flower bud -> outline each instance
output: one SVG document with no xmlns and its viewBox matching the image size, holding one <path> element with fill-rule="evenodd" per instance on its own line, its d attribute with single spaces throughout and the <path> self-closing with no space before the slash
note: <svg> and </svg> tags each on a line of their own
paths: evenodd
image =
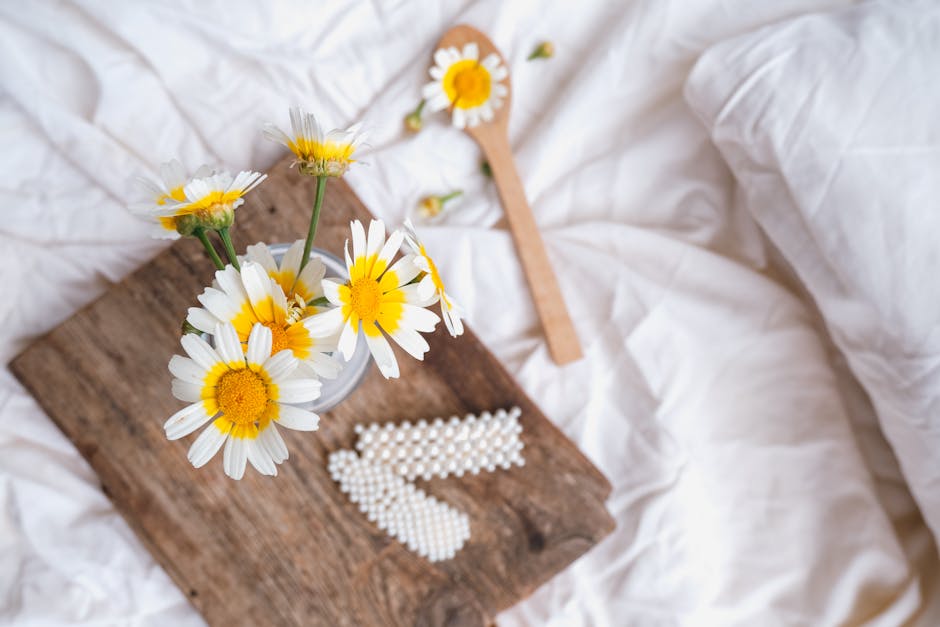
<svg viewBox="0 0 940 627">
<path fill-rule="evenodd" d="M 413 133 L 419 132 L 423 128 L 422 111 L 426 101 L 422 100 L 414 111 L 408 114 L 404 119 L 404 125 L 406 130 Z"/>
<path fill-rule="evenodd" d="M 425 218 L 433 218 L 441 213 L 446 203 L 454 198 L 462 194 L 462 190 L 456 190 L 444 195 L 433 195 L 423 198 L 419 204 L 418 209 L 419 214 Z"/>
<path fill-rule="evenodd" d="M 419 213 L 426 218 L 431 218 L 436 216 L 443 210 L 443 204 L 439 196 L 427 196 L 420 201 L 419 208 Z"/>
<path fill-rule="evenodd" d="M 554 54 L 554 45 L 549 41 L 544 41 L 538 45 L 528 57 L 527 60 L 532 60 L 542 58 L 546 59 L 551 58 Z"/>
</svg>

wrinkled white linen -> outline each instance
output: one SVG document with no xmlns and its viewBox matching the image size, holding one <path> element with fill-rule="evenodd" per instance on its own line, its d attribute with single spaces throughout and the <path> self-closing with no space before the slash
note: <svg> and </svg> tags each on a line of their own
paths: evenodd
<svg viewBox="0 0 940 627">
<path fill-rule="evenodd" d="M 612 480 L 609 509 L 619 524 L 610 538 L 499 619 L 501 625 L 793 624 L 862 622 L 888 625 L 916 619 L 929 602 L 937 554 L 880 435 L 869 427 L 866 399 L 834 367 L 809 309 L 766 273 L 766 247 L 752 218 L 734 202 L 733 176 L 682 99 L 681 88 L 699 53 L 716 41 L 838 2 L 741 2 L 523 3 L 361 3 L 326 7 L 273 3 L 195 3 L 185 11 L 168 4 L 40 2 L 0 6 L 0 112 L 6 143 L 0 177 L 2 207 L 0 350 L 5 360 L 161 249 L 124 210 L 129 174 L 155 171 L 158 162 L 178 155 L 186 164 L 267 169 L 283 152 L 259 136 L 262 121 L 285 123 L 289 104 L 304 104 L 338 126 L 361 118 L 374 129 L 364 165 L 347 178 L 373 213 L 397 224 L 422 195 L 463 188 L 466 195 L 421 235 L 436 254 L 449 289 L 467 308 L 469 323 L 544 410 Z M 0 624 L 202 624 L 199 618 L 98 491 L 94 474 L 6 371 L 0 391 Z M 416 137 L 403 135 L 400 118 L 416 104 L 434 43 L 449 24 L 474 23 L 506 53 L 513 81 L 511 138 L 517 162 L 585 350 L 585 360 L 560 369 L 551 364 L 493 188 L 479 173 L 479 150 L 438 116 Z M 557 44 L 554 60 L 528 63 L 524 56 L 546 36 Z"/>
<path fill-rule="evenodd" d="M 836 341 L 871 398 L 906 478 L 936 538 L 940 530 L 940 294 L 934 287 L 940 268 L 936 234 L 940 231 L 940 218 L 936 210 L 940 184 L 933 174 L 940 166 L 940 91 L 933 86 L 940 60 L 940 8 L 933 2 L 888 1 L 868 3 L 826 15 L 811 16 L 724 42 L 703 56 L 689 82 L 688 100 L 706 124 L 746 193 L 747 203 L 818 304 Z"/>
</svg>

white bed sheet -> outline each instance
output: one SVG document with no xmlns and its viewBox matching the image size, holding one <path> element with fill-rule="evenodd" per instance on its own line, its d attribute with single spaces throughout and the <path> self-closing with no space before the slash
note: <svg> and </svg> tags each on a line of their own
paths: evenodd
<svg viewBox="0 0 940 627">
<path fill-rule="evenodd" d="M 837 2 L 595 2 L 577 4 L 474 2 L 341 4 L 217 2 L 204 3 L 42 2 L 0 5 L 0 125 L 6 148 L 0 156 L 0 357 L 6 360 L 161 249 L 125 211 L 129 177 L 171 157 L 227 167 L 265 169 L 283 153 L 258 133 L 262 121 L 285 122 L 287 106 L 301 103 L 341 125 L 361 118 L 374 129 L 366 161 L 347 177 L 369 208 L 393 224 L 403 220 L 421 195 L 463 188 L 466 195 L 424 233 L 451 289 L 468 310 L 470 324 L 544 410 L 612 480 L 610 507 L 619 528 L 597 548 L 498 620 L 501 625 L 806 624 L 930 622 L 937 553 L 862 395 L 819 332 L 812 310 L 775 278 L 762 234 L 735 200 L 734 179 L 681 97 L 682 85 L 700 51 L 724 38 Z M 201 625 L 199 618 L 100 493 L 95 475 L 6 369 L 0 376 L 0 624 Z M 550 363 L 492 185 L 478 174 L 479 152 L 470 140 L 435 117 L 417 137 L 403 135 L 400 118 L 417 102 L 433 44 L 449 24 L 471 22 L 490 34 L 510 62 L 514 91 L 511 137 L 518 164 L 585 349 L 586 359 L 560 370 Z M 524 57 L 542 37 L 556 42 L 556 59 L 528 63 Z"/>
</svg>

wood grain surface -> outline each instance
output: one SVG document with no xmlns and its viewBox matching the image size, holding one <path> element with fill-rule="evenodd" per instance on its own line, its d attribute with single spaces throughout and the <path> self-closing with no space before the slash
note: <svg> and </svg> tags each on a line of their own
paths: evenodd
<svg viewBox="0 0 940 627">
<path fill-rule="evenodd" d="M 454 341 L 440 324 L 424 364 L 395 349 L 401 366 L 401 379 L 385 381 L 373 365 L 358 391 L 322 418 L 316 434 L 282 430 L 291 454 L 275 478 L 261 476 L 250 468 L 240 483 L 222 473 L 221 453 L 200 471 L 190 467 L 185 455 L 195 435 L 176 442 L 166 441 L 161 424 L 183 404 L 171 397 L 167 361 L 179 352 L 179 328 L 188 308 L 212 277 L 212 266 L 196 241 L 183 239 L 19 355 L 10 368 L 98 473 L 104 490 L 162 566 L 211 625 L 485 625 L 499 611 L 516 603 L 607 535 L 615 525 L 603 506 L 610 489 L 608 482 L 542 414 L 471 331 Z M 492 474 L 419 482 L 429 493 L 470 514 L 472 538 L 453 560 L 432 564 L 411 553 L 369 523 L 338 489 L 326 471 L 326 457 L 334 450 L 353 447 L 355 422 L 415 420 L 513 406 L 521 406 L 526 466 Z M 315 187 L 313 180 L 288 170 L 285 159 L 239 210 L 234 234 L 238 251 L 255 241 L 290 242 L 304 234 Z M 316 245 L 339 255 L 352 218 L 367 220 L 370 214 L 343 181 L 332 180 L 329 185 Z"/>
<path fill-rule="evenodd" d="M 511 107 L 511 80 L 508 75 L 502 83 L 507 87 L 507 94 L 501 107 L 495 111 L 493 120 L 464 129 L 479 145 L 488 161 L 515 245 L 553 360 L 561 365 L 580 359 L 582 355 L 580 343 L 532 211 L 527 200 L 524 187 L 517 171 L 508 137 L 509 114 Z M 461 50 L 466 43 L 477 43 L 481 60 L 490 54 L 497 54 L 504 66 L 508 67 L 500 52 L 484 34 L 469 25 L 457 25 L 445 33 L 437 48 L 456 47 Z"/>
</svg>

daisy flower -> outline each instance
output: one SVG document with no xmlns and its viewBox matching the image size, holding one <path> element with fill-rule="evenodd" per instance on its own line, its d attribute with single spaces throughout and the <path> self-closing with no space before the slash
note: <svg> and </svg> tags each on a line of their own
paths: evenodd
<svg viewBox="0 0 940 627">
<path fill-rule="evenodd" d="M 351 258 L 347 239 L 345 255 L 349 279 L 344 284 L 328 278 L 322 281 L 325 296 L 336 308 L 312 317 L 308 326 L 313 337 L 330 336 L 340 332 L 338 348 L 347 360 L 351 358 L 361 331 L 382 374 L 387 378 L 399 377 L 399 368 L 386 334 L 416 359 L 422 360 L 429 347 L 426 341 L 418 332 L 432 332 L 439 319 L 437 315 L 421 307 L 427 303 L 418 295 L 418 285 L 408 285 L 421 272 L 414 262 L 414 255 L 404 256 L 391 266 L 391 261 L 401 246 L 403 234 L 396 229 L 386 241 L 384 224 L 376 219 L 371 222 L 367 239 L 362 223 L 357 220 L 351 223 L 353 245 Z"/>
<path fill-rule="evenodd" d="M 432 303 L 439 300 L 441 305 L 441 313 L 447 329 L 454 338 L 463 334 L 462 311 L 458 304 L 445 292 L 443 282 L 435 264 L 417 235 L 413 225 L 410 220 L 405 220 L 404 240 L 414 253 L 414 263 L 424 274 L 417 286 L 418 297 Z"/>
<path fill-rule="evenodd" d="M 271 332 L 273 350 L 277 352 L 287 349 L 301 364 L 301 369 L 306 375 L 335 378 L 342 366 L 329 355 L 336 350 L 336 335 L 314 337 L 309 330 L 310 318 L 304 319 L 306 304 L 288 300 L 280 284 L 271 278 L 263 265 L 247 260 L 241 267 L 240 272 L 230 265 L 216 272 L 216 286 L 208 287 L 197 297 L 203 308 L 189 308 L 187 322 L 200 331 L 212 334 L 219 323 L 232 324 L 241 343 L 247 341 L 257 323 L 264 326 Z"/>
<path fill-rule="evenodd" d="M 185 198 L 183 192 L 184 186 L 192 179 L 205 177 L 210 175 L 211 171 L 207 165 L 202 165 L 192 177 L 188 177 L 184 168 L 179 160 L 174 159 L 160 165 L 160 180 L 156 182 L 141 176 L 134 180 L 147 200 L 143 202 L 135 203 L 129 206 L 129 210 L 134 214 L 156 223 L 154 237 L 176 239 L 180 237 L 177 227 L 175 215 L 166 215 L 166 206 L 168 202 L 182 202 Z"/>
<path fill-rule="evenodd" d="M 430 68 L 430 75 L 433 80 L 424 86 L 423 94 L 432 112 L 451 108 L 453 124 L 458 128 L 473 127 L 484 121 L 492 120 L 495 112 L 502 104 L 508 93 L 507 86 L 501 83 L 509 74 L 497 54 L 491 53 L 480 62 L 478 44 L 468 42 L 461 51 L 455 47 L 439 49 L 434 54 L 435 65 Z"/>
<path fill-rule="evenodd" d="M 275 425 L 302 431 L 313 431 L 318 428 L 319 416 L 294 405 L 311 401 L 319 396 L 321 384 L 317 380 L 290 377 L 299 364 L 289 351 L 272 352 L 272 332 L 259 323 L 251 331 L 245 352 L 232 324 L 218 324 L 214 330 L 215 349 L 195 333 L 184 335 L 180 341 L 188 357 L 174 355 L 169 362 L 169 370 L 173 374 L 172 391 L 175 397 L 191 404 L 171 416 L 164 426 L 166 438 L 175 440 L 190 434 L 212 420 L 189 448 L 188 459 L 197 468 L 203 466 L 224 446 L 223 467 L 226 474 L 235 480 L 243 477 L 247 461 L 264 475 L 277 475 L 276 465 L 289 458 L 286 446 Z"/>
<path fill-rule="evenodd" d="M 312 257 L 305 266 L 301 269 L 305 240 L 297 240 L 286 251 L 278 265 L 266 243 L 258 243 L 247 247 L 245 258 L 261 265 L 283 290 L 289 303 L 303 304 L 303 318 L 325 310 L 325 307 L 318 307 L 311 304 L 324 296 L 321 283 L 327 269 L 320 257 Z"/>
<path fill-rule="evenodd" d="M 316 176 L 340 177 L 344 175 L 351 163 L 356 162 L 353 158 L 355 151 L 362 143 L 364 136 L 361 131 L 361 124 L 354 125 L 345 130 L 335 129 L 325 133 L 314 115 L 298 107 L 292 107 L 289 112 L 291 123 L 291 136 L 269 123 L 265 125 L 263 133 L 267 138 L 287 146 L 294 154 L 301 173 Z"/>
<path fill-rule="evenodd" d="M 244 196 L 267 178 L 267 175 L 252 171 L 241 171 L 234 178 L 229 172 L 219 172 L 191 181 L 182 188 L 182 199 L 167 201 L 162 217 L 175 219 L 178 228 L 182 234 L 187 235 L 199 227 L 217 230 L 231 226 L 234 220 L 234 210 L 244 203 Z"/>
</svg>

